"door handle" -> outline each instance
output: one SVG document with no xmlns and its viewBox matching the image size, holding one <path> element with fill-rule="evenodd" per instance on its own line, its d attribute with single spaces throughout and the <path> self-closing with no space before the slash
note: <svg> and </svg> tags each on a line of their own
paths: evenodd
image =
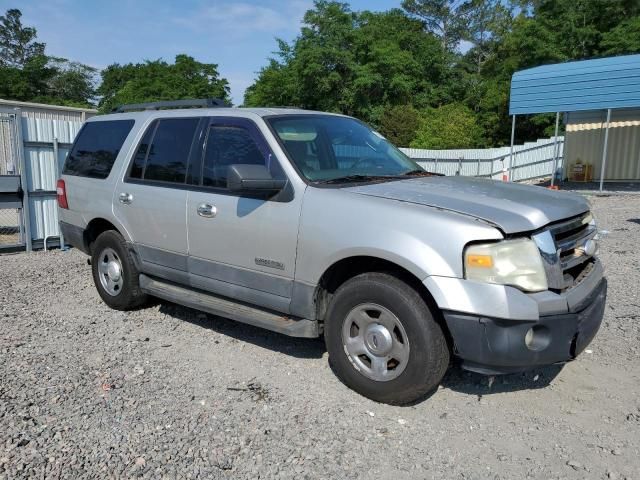
<svg viewBox="0 0 640 480">
<path fill-rule="evenodd" d="M 214 206 L 210 204 L 206 203 L 202 203 L 198 205 L 197 210 L 197 214 L 200 216 L 207 218 L 212 218 L 216 216 L 217 214 L 217 208 Z"/>
<path fill-rule="evenodd" d="M 133 195 L 132 194 L 123 192 L 119 194 L 119 202 L 126 205 L 131 204 L 133 199 Z"/>
</svg>

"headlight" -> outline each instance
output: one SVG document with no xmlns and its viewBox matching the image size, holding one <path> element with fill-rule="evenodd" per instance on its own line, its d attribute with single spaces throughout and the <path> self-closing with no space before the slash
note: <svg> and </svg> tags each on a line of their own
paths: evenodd
<svg viewBox="0 0 640 480">
<path fill-rule="evenodd" d="M 465 278 L 472 280 L 490 283 L 514 286 L 523 290 L 532 292 L 546 290 L 548 286 L 545 271 L 539 251 L 535 243 L 529 239 L 515 239 L 502 241 L 494 243 L 469 245 L 465 250 L 464 256 L 465 272 Z"/>
</svg>

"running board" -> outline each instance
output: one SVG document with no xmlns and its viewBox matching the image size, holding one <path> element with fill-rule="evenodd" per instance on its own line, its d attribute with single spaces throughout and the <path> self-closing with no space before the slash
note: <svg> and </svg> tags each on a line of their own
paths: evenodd
<svg viewBox="0 0 640 480">
<path fill-rule="evenodd" d="M 178 304 L 251 325 L 295 337 L 315 338 L 319 336 L 317 322 L 306 319 L 299 320 L 235 302 L 210 294 L 180 286 L 150 277 L 144 274 L 140 274 L 139 281 L 142 291 L 153 296 Z"/>
</svg>

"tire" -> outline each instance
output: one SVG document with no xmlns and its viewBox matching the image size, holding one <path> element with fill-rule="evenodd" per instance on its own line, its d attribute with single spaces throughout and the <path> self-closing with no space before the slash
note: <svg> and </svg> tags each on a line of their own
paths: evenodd
<svg viewBox="0 0 640 480">
<path fill-rule="evenodd" d="M 337 290 L 330 303 L 325 322 L 325 341 L 332 368 L 342 382 L 351 389 L 375 401 L 397 405 L 411 403 L 423 397 L 439 385 L 449 365 L 449 351 L 444 333 L 428 306 L 416 290 L 394 276 L 383 273 L 365 273 L 348 280 Z"/>
<path fill-rule="evenodd" d="M 109 230 L 100 234 L 92 245 L 92 272 L 94 283 L 102 300 L 110 307 L 117 310 L 129 310 L 142 306 L 147 300 L 147 295 L 142 292 L 139 285 L 139 273 L 123 238 L 117 231 Z"/>
</svg>

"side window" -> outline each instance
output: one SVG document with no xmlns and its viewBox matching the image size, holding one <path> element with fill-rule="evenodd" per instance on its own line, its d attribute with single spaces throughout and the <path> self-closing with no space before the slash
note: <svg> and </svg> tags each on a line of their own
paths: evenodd
<svg viewBox="0 0 640 480">
<path fill-rule="evenodd" d="M 63 174 L 101 179 L 105 179 L 109 175 L 118 154 L 126 138 L 134 125 L 134 120 L 114 120 L 112 121 L 98 121 L 86 123 L 81 130 L 64 164 Z"/>
<path fill-rule="evenodd" d="M 149 127 L 143 138 L 133 159 L 129 177 L 147 180 L 177 183 L 185 183 L 188 160 L 199 118 L 177 118 L 175 119 L 162 119 L 155 122 Z"/>
<path fill-rule="evenodd" d="M 150 149 L 151 140 L 157 126 L 158 122 L 154 121 L 147 129 L 141 141 L 137 151 L 134 157 L 129 176 L 131 178 L 141 179 L 148 153 Z"/>
<path fill-rule="evenodd" d="M 267 160 L 247 129 L 239 126 L 214 125 L 209 128 L 203 165 L 202 180 L 202 185 L 226 188 L 227 166 L 235 164 L 248 164 L 267 165 Z"/>
</svg>

